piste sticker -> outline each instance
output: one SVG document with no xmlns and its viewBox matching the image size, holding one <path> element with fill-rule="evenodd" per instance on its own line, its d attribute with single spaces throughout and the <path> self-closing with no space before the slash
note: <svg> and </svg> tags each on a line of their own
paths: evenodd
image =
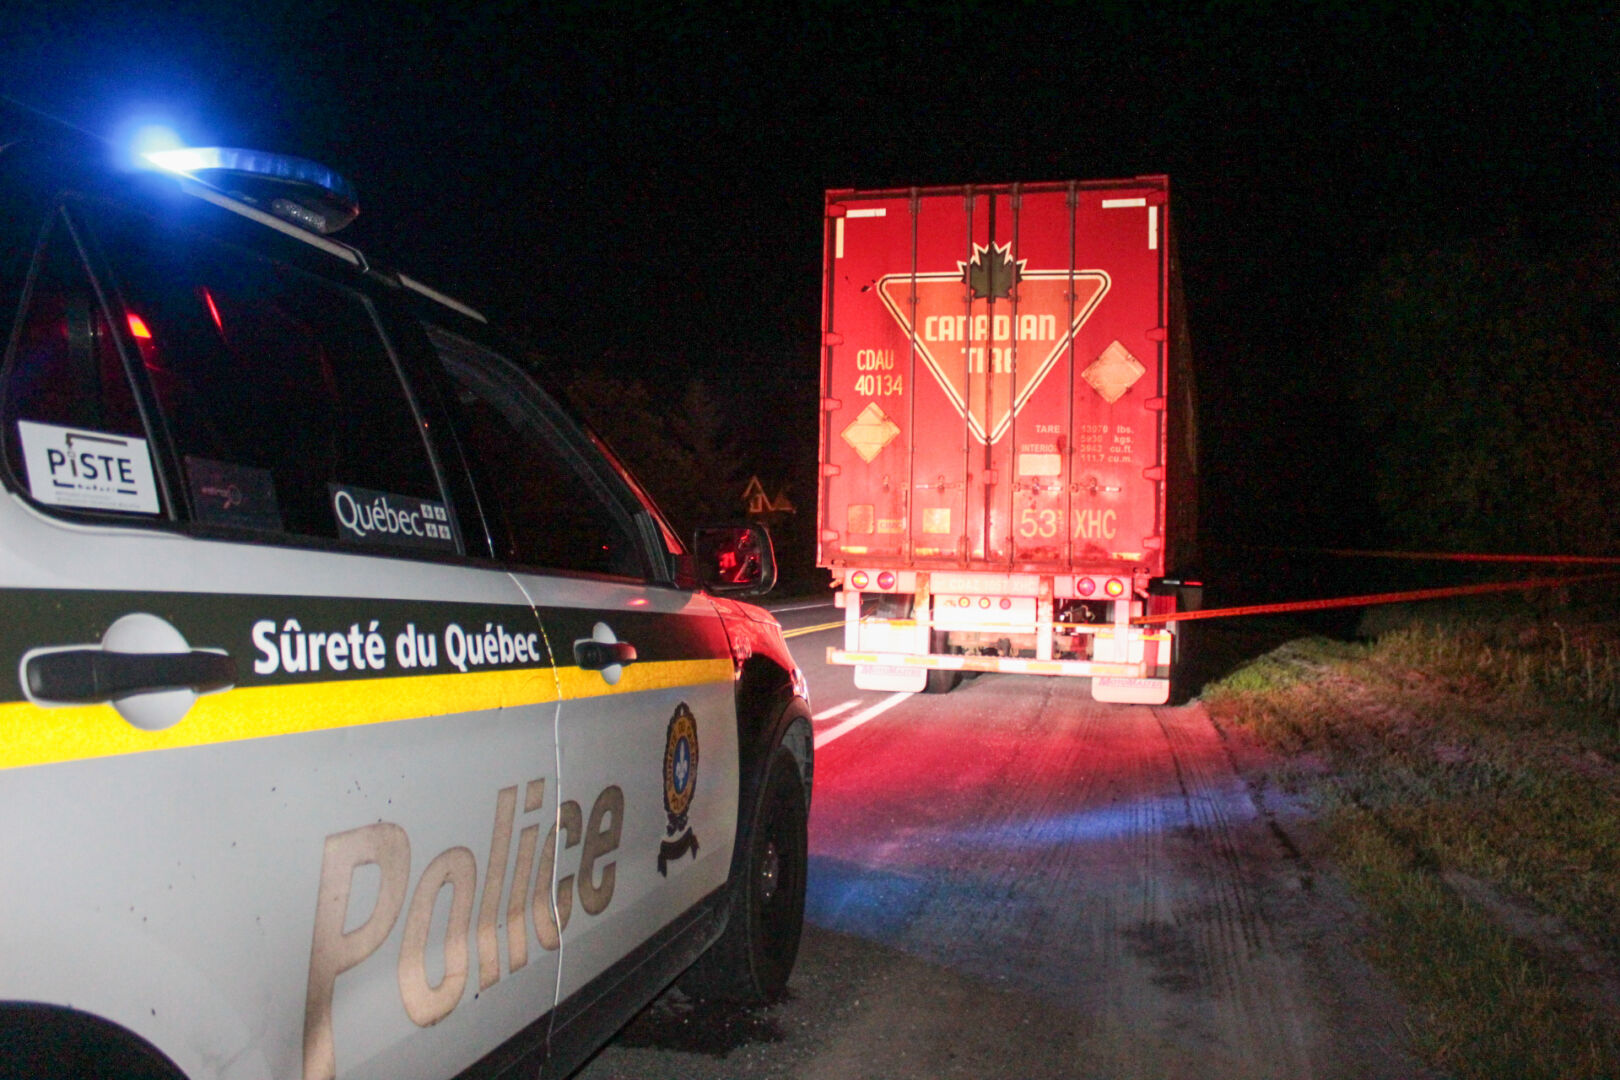
<svg viewBox="0 0 1620 1080">
<path fill-rule="evenodd" d="M 161 509 L 147 442 L 139 438 L 18 420 L 31 495 L 40 502 L 64 507 L 155 514 Z"/>
</svg>

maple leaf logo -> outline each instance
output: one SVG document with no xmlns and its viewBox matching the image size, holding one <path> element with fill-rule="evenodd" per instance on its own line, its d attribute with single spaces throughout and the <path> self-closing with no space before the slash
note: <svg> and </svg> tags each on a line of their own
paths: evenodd
<svg viewBox="0 0 1620 1080">
<path fill-rule="evenodd" d="M 963 273 L 974 299 L 1009 299 L 1011 291 L 1021 277 L 1026 260 L 1012 261 L 1010 254 L 1010 243 L 999 245 L 993 244 L 988 247 L 975 244 L 971 261 L 966 263 L 958 261 L 958 267 Z"/>
<path fill-rule="evenodd" d="M 1011 421 L 1051 372 L 1110 288 L 1109 274 L 1098 269 L 1026 269 L 1027 260 L 1011 258 L 1011 243 L 973 245 L 971 261 L 956 260 L 957 269 L 883 275 L 875 284 L 880 300 L 905 332 L 957 411 L 965 418 L 974 437 L 985 444 L 995 443 L 1011 428 Z M 843 436 L 868 462 L 900 431 L 882 412 L 870 417 L 863 413 Z M 964 305 L 963 284 L 969 287 L 968 303 Z"/>
</svg>

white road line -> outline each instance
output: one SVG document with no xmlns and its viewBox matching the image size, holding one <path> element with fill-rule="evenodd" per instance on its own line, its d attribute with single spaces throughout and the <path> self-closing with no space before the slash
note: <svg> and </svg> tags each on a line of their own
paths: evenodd
<svg viewBox="0 0 1620 1080">
<path fill-rule="evenodd" d="M 866 723 L 914 695 L 909 692 L 899 692 L 852 716 L 830 729 L 815 736 L 814 747 L 819 750 L 836 739 Z"/>
<path fill-rule="evenodd" d="M 810 610 L 820 608 L 829 608 L 835 606 L 832 600 L 812 603 L 779 607 L 772 607 L 768 609 L 773 612 L 784 612 L 791 611 Z"/>
<path fill-rule="evenodd" d="M 861 703 L 861 699 L 851 699 L 814 715 L 812 720 L 819 721 L 829 719 L 848 711 Z"/>
</svg>

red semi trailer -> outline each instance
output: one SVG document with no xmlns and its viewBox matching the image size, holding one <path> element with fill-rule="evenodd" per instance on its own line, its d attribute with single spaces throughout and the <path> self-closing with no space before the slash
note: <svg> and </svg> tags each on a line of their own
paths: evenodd
<svg viewBox="0 0 1620 1080">
<path fill-rule="evenodd" d="M 829 650 L 829 662 L 854 666 L 856 685 L 868 689 L 948 691 L 966 670 L 1088 677 L 1096 700 L 1153 704 L 1168 700 L 1177 651 L 1177 629 L 1132 627 L 1130 616 L 1195 606 L 1199 589 L 1179 576 L 1195 563 L 1196 442 L 1191 374 L 1165 176 L 1132 179 L 871 191 L 837 190 L 826 193 L 818 564 L 831 570 L 846 624 L 844 645 Z"/>
</svg>

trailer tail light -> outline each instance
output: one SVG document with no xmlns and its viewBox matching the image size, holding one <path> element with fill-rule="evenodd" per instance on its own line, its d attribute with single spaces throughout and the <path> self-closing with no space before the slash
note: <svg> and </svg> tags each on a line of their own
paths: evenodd
<svg viewBox="0 0 1620 1080">
<path fill-rule="evenodd" d="M 849 583 L 852 588 L 856 590 L 864 590 L 869 583 L 870 579 L 868 574 L 864 571 L 856 571 L 849 576 Z"/>
<path fill-rule="evenodd" d="M 1104 587 L 1104 591 L 1106 595 L 1112 598 L 1118 598 L 1124 595 L 1125 591 L 1125 583 L 1120 578 L 1110 578 L 1106 583 Z"/>
<path fill-rule="evenodd" d="M 1000 602 L 1000 608 L 1003 610 L 1010 610 L 1012 606 L 1012 602 L 1010 598 L 1003 597 Z"/>
<path fill-rule="evenodd" d="M 893 572 L 885 571 L 879 574 L 877 578 L 877 584 L 880 590 L 892 590 L 896 583 L 896 576 Z"/>
<path fill-rule="evenodd" d="M 981 608 L 988 609 L 991 605 L 991 599 L 988 597 L 981 597 L 979 601 L 979 605 Z"/>
<path fill-rule="evenodd" d="M 1094 594 L 1096 587 L 1096 583 L 1094 579 L 1087 577 L 1076 578 L 1076 592 L 1083 597 L 1088 597 Z"/>
</svg>

